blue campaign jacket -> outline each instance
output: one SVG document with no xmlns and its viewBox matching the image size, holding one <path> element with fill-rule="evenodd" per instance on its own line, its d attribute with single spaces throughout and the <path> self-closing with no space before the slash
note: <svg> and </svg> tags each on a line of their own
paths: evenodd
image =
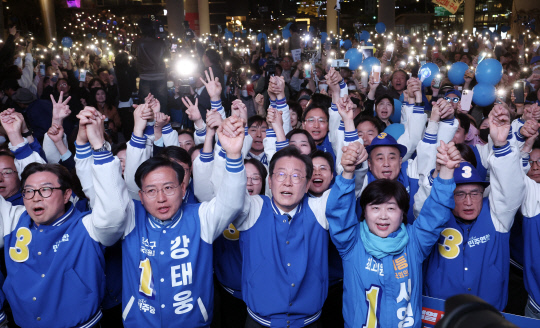
<svg viewBox="0 0 540 328">
<path fill-rule="evenodd" d="M 410 241 L 399 255 L 388 255 L 379 260 L 367 252 L 360 238 L 360 229 L 354 206 L 354 179 L 348 180 L 339 175 L 329 197 L 326 214 L 329 223 L 330 235 L 343 260 L 344 274 L 343 313 L 346 327 L 421 327 L 422 307 L 422 263 L 437 240 L 440 232 L 452 215 L 451 210 L 454 206 L 453 193 L 455 186 L 453 180 L 444 180 L 437 178 L 431 193 L 426 201 L 418 219 L 412 224 L 406 225 Z M 398 233 L 394 232 L 388 238 L 394 237 Z"/>
<path fill-rule="evenodd" d="M 248 314 L 262 325 L 273 327 L 302 327 L 317 320 L 327 295 L 328 287 L 328 231 L 320 225 L 308 203 L 309 197 L 306 195 L 300 204 L 296 213 L 289 224 L 286 216 L 281 214 L 271 199 L 265 196 L 260 196 L 264 201 L 260 216 L 253 226 L 240 234 L 240 245 L 243 258 L 242 269 L 242 296 L 248 307 Z"/>
<path fill-rule="evenodd" d="M 22 327 L 77 327 L 87 323 L 91 326 L 95 325 L 101 317 L 100 305 L 104 296 L 105 284 L 103 246 L 91 238 L 81 219 L 88 213 L 81 213 L 71 203 L 69 208 L 65 214 L 50 225 L 35 225 L 26 211 L 21 216 L 15 228 L 11 233 L 4 236 L 4 249 L 8 274 L 3 287 L 4 292 L 13 312 L 16 324 Z M 61 310 L 62 316 L 58 315 Z"/>
<path fill-rule="evenodd" d="M 476 221 L 468 225 L 460 222 L 453 216 L 441 234 L 437 247 L 432 252 L 426 265 L 426 276 L 424 280 L 424 291 L 426 296 L 446 299 L 451 296 L 464 293 L 472 294 L 480 297 L 501 311 L 505 308 L 507 301 L 510 258 L 510 249 L 509 245 L 510 233 L 497 232 L 492 221 L 488 196 L 483 201 L 482 209 Z"/>
<path fill-rule="evenodd" d="M 523 216 L 523 232 L 524 250 L 523 254 L 524 260 L 524 281 L 526 290 L 529 294 L 529 298 L 532 302 L 533 306 L 538 310 L 540 301 L 540 259 L 538 255 L 538 250 L 540 246 L 540 213 L 532 218 Z"/>
<path fill-rule="evenodd" d="M 334 161 L 335 163 L 336 159 L 336 156 L 333 150 L 332 145 L 329 139 L 329 135 L 327 134 L 323 141 L 320 145 L 317 145 L 317 149 L 331 154 Z"/>
<path fill-rule="evenodd" d="M 242 299 L 241 287 L 242 281 L 242 256 L 240 248 L 240 233 L 231 222 L 228 229 L 227 229 L 214 241 L 213 246 L 214 256 L 213 260 L 214 266 L 214 271 L 219 282 L 227 292 L 240 299 Z"/>
<path fill-rule="evenodd" d="M 125 238 L 122 243 L 123 284 L 122 293 L 123 312 L 125 316 L 124 327 L 208 327 L 212 319 L 213 297 L 212 258 L 212 246 L 201 239 L 201 229 L 198 211 L 200 204 L 183 204 L 180 211 L 171 224 L 165 227 L 159 225 L 150 218 L 140 201 L 133 201 L 135 206 L 135 227 Z"/>
</svg>

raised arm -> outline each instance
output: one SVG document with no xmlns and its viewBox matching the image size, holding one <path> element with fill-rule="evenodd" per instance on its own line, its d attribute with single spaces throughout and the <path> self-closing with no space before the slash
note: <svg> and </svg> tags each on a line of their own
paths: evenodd
<svg viewBox="0 0 540 328">
<path fill-rule="evenodd" d="M 134 126 L 133 135 L 127 146 L 126 155 L 126 163 L 124 173 L 129 192 L 133 199 L 139 199 L 138 193 L 139 189 L 135 181 L 135 173 L 138 167 L 145 161 L 151 157 L 152 153 L 146 146 L 147 142 L 147 138 L 144 132 L 148 120 L 154 118 L 154 113 L 147 105 L 139 105 L 134 112 Z"/>
<path fill-rule="evenodd" d="M 443 140 L 437 150 L 437 167 L 439 167 L 439 174 L 435 181 L 432 189 L 418 218 L 412 225 L 411 229 L 414 233 L 410 234 L 411 241 L 421 258 L 424 259 L 429 255 L 433 246 L 437 241 L 443 228 L 452 216 L 452 210 L 455 206 L 453 196 L 455 185 L 453 177 L 454 169 L 458 167 L 462 157 L 452 141 L 447 145 Z"/>
<path fill-rule="evenodd" d="M 121 167 L 119 159 L 113 157 L 111 152 L 103 148 L 105 143 L 104 136 L 104 122 L 105 116 L 101 115 L 96 109 L 88 107 L 78 115 L 82 124 L 86 124 L 86 132 L 92 148 L 94 162 L 92 166 L 92 173 L 93 183 L 95 190 L 95 202 L 92 209 L 92 213 L 83 218 L 83 223 L 92 238 L 105 246 L 111 246 L 125 234 L 128 223 L 128 217 L 134 218 L 133 211 L 133 206 L 127 190 L 125 182 L 122 178 Z M 131 225 L 135 224 L 131 221 Z"/>
<path fill-rule="evenodd" d="M 9 147 L 15 156 L 15 166 L 20 178 L 23 171 L 26 166 L 34 162 L 45 163 L 44 159 L 30 147 L 27 139 L 22 137 L 22 128 L 24 120 L 21 115 L 10 110 L 6 110 L 0 114 L 0 120 L 5 131 L 10 141 Z"/>
<path fill-rule="evenodd" d="M 211 67 L 205 72 L 206 80 L 201 77 L 200 79 L 205 86 L 208 93 L 210 97 L 211 103 L 211 108 L 217 110 L 221 115 L 224 120 L 226 116 L 224 108 L 222 105 L 221 100 L 222 87 L 219 81 L 219 78 L 214 76 L 212 68 Z"/>
<path fill-rule="evenodd" d="M 227 159 L 227 165 L 226 172 L 221 183 L 227 188 L 219 188 L 214 199 L 208 202 L 202 203 L 199 208 L 199 214 L 201 222 L 201 238 L 208 243 L 212 243 L 238 215 L 244 206 L 244 195 L 246 192 L 246 176 L 241 152 L 244 136 L 244 124 L 241 118 L 231 116 L 225 120 L 223 124 L 219 127 L 217 132 L 222 146 L 226 153 Z"/>
<path fill-rule="evenodd" d="M 343 154 L 341 160 L 341 164 L 344 168 L 342 175 L 338 176 L 330 192 L 326 205 L 326 216 L 332 241 L 338 250 L 342 258 L 346 258 L 350 256 L 350 252 L 359 240 L 357 233 L 358 219 L 356 213 L 356 207 L 355 186 L 354 173 L 356 166 L 365 161 L 368 157 L 367 152 L 361 144 L 355 142 L 343 148 Z"/>
<path fill-rule="evenodd" d="M 203 148 L 201 151 L 199 156 L 193 161 L 193 179 L 194 193 L 198 200 L 202 202 L 209 201 L 215 197 L 215 186 L 212 178 L 216 169 L 213 146 L 215 132 L 219 124 L 215 122 L 222 117 L 216 112 L 217 115 L 211 115 L 209 111 L 207 115 L 208 127 Z M 215 128 L 212 126 L 218 124 Z"/>
<path fill-rule="evenodd" d="M 510 128 L 510 117 L 507 109 L 501 105 L 497 103 L 489 114 L 490 136 L 493 143 L 493 150 L 488 159 L 488 163 L 490 171 L 490 182 L 491 190 L 489 195 L 489 199 L 492 221 L 497 231 L 505 233 L 510 231 L 515 215 L 521 204 L 524 196 L 524 181 L 523 172 L 521 168 L 521 159 L 519 151 L 516 147 L 510 145 L 507 139 Z"/>
<path fill-rule="evenodd" d="M 398 138 L 397 142 L 407 147 L 407 153 L 402 159 L 403 162 L 409 159 L 415 151 L 419 141 L 422 139 L 423 134 L 427 120 L 427 116 L 424 112 L 424 106 L 420 106 L 413 104 L 414 105 L 404 106 L 405 111 L 407 114 L 406 122 L 404 123 L 405 129 L 404 133 Z M 416 103 L 422 103 L 422 95 L 420 89 L 421 82 L 417 79 L 412 78 L 408 82 L 408 87 L 413 88 L 413 94 L 414 94 Z"/>
</svg>

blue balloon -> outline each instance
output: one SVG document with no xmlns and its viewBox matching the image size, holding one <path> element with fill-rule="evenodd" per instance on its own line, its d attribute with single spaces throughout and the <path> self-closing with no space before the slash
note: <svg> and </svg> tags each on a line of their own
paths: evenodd
<svg viewBox="0 0 540 328">
<path fill-rule="evenodd" d="M 452 84 L 456 85 L 460 85 L 465 83 L 464 76 L 465 73 L 469 68 L 467 64 L 463 62 L 455 62 L 451 67 L 448 72 L 448 77 Z"/>
<path fill-rule="evenodd" d="M 370 33 L 368 31 L 362 30 L 361 32 L 359 41 L 366 41 L 366 42 L 368 41 L 370 37 Z"/>
<path fill-rule="evenodd" d="M 384 23 L 383 22 L 379 22 L 375 25 L 375 29 L 377 33 L 381 34 L 385 32 L 386 31 L 386 27 Z"/>
<path fill-rule="evenodd" d="M 496 99 L 496 89 L 494 85 L 482 83 L 478 83 L 473 89 L 473 97 L 472 101 L 477 105 L 483 107 L 491 105 Z"/>
<path fill-rule="evenodd" d="M 236 38 L 240 38 L 241 37 L 241 33 L 239 32 L 235 32 L 234 35 Z"/>
<path fill-rule="evenodd" d="M 266 42 L 267 38 L 267 37 L 265 33 L 259 33 L 257 36 L 257 41 L 259 41 L 263 38 L 264 38 Z"/>
<path fill-rule="evenodd" d="M 395 139 L 397 140 L 405 131 L 405 128 L 403 124 L 397 123 L 393 123 L 385 128 L 384 132 L 390 135 Z M 394 116 L 393 114 L 392 117 L 389 119 L 393 122 L 395 122 L 393 118 Z"/>
<path fill-rule="evenodd" d="M 117 25 L 117 21 L 113 21 L 113 25 L 117 26 L 115 25 Z"/>
<path fill-rule="evenodd" d="M 61 43 L 63 47 L 67 48 L 71 48 L 73 46 L 73 42 L 71 38 L 69 37 L 63 37 Z"/>
<path fill-rule="evenodd" d="M 434 77 L 440 72 L 439 67 L 435 64 L 431 62 L 423 65 L 420 69 L 419 73 L 421 73 L 423 68 L 428 68 L 430 71 L 431 72 L 429 76 L 425 78 L 422 84 L 425 87 L 431 86 L 431 83 Z"/>
<path fill-rule="evenodd" d="M 224 32 L 227 33 L 225 32 L 229 32 L 228 28 L 225 28 Z"/>
<path fill-rule="evenodd" d="M 242 30 L 242 35 L 245 37 L 247 34 L 247 30 L 243 29 L 245 30 Z"/>
<path fill-rule="evenodd" d="M 362 58 L 362 53 L 356 48 L 352 48 L 346 51 L 344 58 L 349 60 L 349 69 L 354 70 L 358 69 L 362 63 L 363 57 Z"/>
<path fill-rule="evenodd" d="M 290 29 L 289 28 L 292 24 L 292 22 L 289 22 L 288 24 L 287 22 L 286 29 Z"/>
<path fill-rule="evenodd" d="M 343 43 L 343 46 L 345 50 L 349 50 L 352 46 L 352 43 L 350 39 L 346 39 Z"/>
<path fill-rule="evenodd" d="M 224 35 L 227 40 L 229 40 L 233 39 L 233 33 L 230 31 L 226 31 Z"/>
<path fill-rule="evenodd" d="M 496 85 L 501 80 L 503 73 L 503 68 L 500 62 L 493 58 L 487 58 L 482 61 L 477 67 L 475 75 L 477 82 L 481 84 L 483 83 L 487 84 Z"/>
<path fill-rule="evenodd" d="M 111 22 L 111 20 L 108 19 L 107 22 L 109 25 Z"/>
<path fill-rule="evenodd" d="M 503 26 L 502 25 L 500 29 L 501 31 L 502 32 L 508 32 L 510 30 L 510 26 L 504 25 Z"/>
<path fill-rule="evenodd" d="M 401 113 L 402 101 L 398 100 L 399 99 L 394 99 L 394 112 L 390 118 L 391 121 L 395 123 L 400 123 L 401 119 Z"/>
<path fill-rule="evenodd" d="M 265 44 L 265 52 L 267 52 L 267 53 L 271 52 L 271 49 L 268 44 Z"/>
<path fill-rule="evenodd" d="M 430 36 L 429 38 L 428 36 L 426 43 L 427 45 L 432 46 L 435 44 L 435 40 L 434 38 Z"/>
<path fill-rule="evenodd" d="M 369 74 L 370 74 L 372 70 L 372 66 L 381 66 L 380 60 L 375 57 L 367 57 L 363 62 L 361 66 L 363 71 L 368 73 Z"/>
<path fill-rule="evenodd" d="M 282 35 L 284 39 L 287 39 L 291 37 L 291 34 L 289 29 L 287 28 L 288 29 L 283 29 L 282 31 Z"/>
<path fill-rule="evenodd" d="M 326 32 L 321 32 L 320 34 L 321 38 L 321 42 L 324 44 L 327 41 L 328 35 Z"/>
</svg>

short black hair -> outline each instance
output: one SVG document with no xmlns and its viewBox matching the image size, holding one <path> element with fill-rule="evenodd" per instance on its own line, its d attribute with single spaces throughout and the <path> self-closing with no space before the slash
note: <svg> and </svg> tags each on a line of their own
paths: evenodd
<svg viewBox="0 0 540 328">
<path fill-rule="evenodd" d="M 373 124 L 377 130 L 377 134 L 383 133 L 384 129 L 385 128 L 381 125 L 380 120 L 372 116 L 364 115 L 361 114 L 363 113 L 359 113 L 354 119 L 354 125 L 356 129 L 360 123 L 369 122 Z"/>
<path fill-rule="evenodd" d="M 176 146 L 169 146 L 162 149 L 158 156 L 172 161 L 177 161 L 183 163 L 187 165 L 191 168 L 192 164 L 192 162 L 190 154 L 184 149 L 180 147 Z"/>
<path fill-rule="evenodd" d="M 360 199 L 360 205 L 362 209 L 362 214 L 360 221 L 365 220 L 366 207 L 370 204 L 382 204 L 388 201 L 392 198 L 395 198 L 398 206 L 403 214 L 403 223 L 407 225 L 407 213 L 409 209 L 409 195 L 405 187 L 399 181 L 384 179 L 378 179 L 370 183 L 369 183 L 362 193 Z"/>
<path fill-rule="evenodd" d="M 286 135 L 286 139 L 289 140 L 295 135 L 298 134 L 302 134 L 306 136 L 311 149 L 312 154 L 316 149 L 317 151 L 317 146 L 313 138 L 310 133 L 305 130 L 301 129 L 293 129 Z"/>
<path fill-rule="evenodd" d="M 269 167 L 269 172 L 270 176 L 273 175 L 274 169 L 276 164 L 278 160 L 284 157 L 291 157 L 296 158 L 300 160 L 305 164 L 306 168 L 306 178 L 308 182 L 313 174 L 313 165 L 311 157 L 304 155 L 294 146 L 288 146 L 276 152 L 272 158 Z"/>
<path fill-rule="evenodd" d="M 15 159 L 15 158 L 14 154 L 10 151 L 4 150 L 0 150 L 0 156 L 4 156 L 11 157 L 14 161 Z"/>
<path fill-rule="evenodd" d="M 101 73 L 106 71 L 106 72 L 110 74 L 110 71 L 106 68 L 102 68 L 104 67 L 100 68 L 99 68 L 96 73 L 97 76 L 98 74 L 98 77 Z"/>
<path fill-rule="evenodd" d="M 386 99 L 390 102 L 393 109 L 392 111 L 392 115 L 395 111 L 394 98 L 387 94 L 383 94 L 376 99 L 375 104 L 375 114 L 378 105 L 382 100 Z"/>
<path fill-rule="evenodd" d="M 477 167 L 477 162 L 475 154 L 471 147 L 464 143 L 459 143 L 455 145 L 457 149 L 460 153 L 462 158 L 467 162 L 471 163 L 476 169 Z"/>
<path fill-rule="evenodd" d="M 251 159 L 245 159 L 244 161 L 244 165 L 249 164 L 250 164 L 254 165 L 258 172 L 261 177 L 262 181 L 261 183 L 262 187 L 260 193 L 258 194 L 263 195 L 265 194 L 266 185 L 266 181 L 268 174 L 268 173 L 265 166 L 258 160 L 253 158 L 249 158 Z"/>
<path fill-rule="evenodd" d="M 533 144 L 532 149 L 540 149 L 540 138 L 537 137 L 537 138 Z"/>
<path fill-rule="evenodd" d="M 298 102 L 292 101 L 288 101 L 288 103 L 289 109 L 295 112 L 297 116 L 299 121 L 301 120 L 303 112 L 302 108 Z"/>
<path fill-rule="evenodd" d="M 266 121 L 262 116 L 258 115 L 254 115 L 249 118 L 247 123 L 247 127 L 250 128 L 253 124 L 258 123 L 261 125 L 264 123 L 266 123 Z"/>
<path fill-rule="evenodd" d="M 328 120 L 329 120 L 329 114 L 328 107 L 323 107 L 315 106 L 314 102 L 313 104 L 312 102 L 304 111 L 304 113 L 302 117 L 302 121 L 304 122 L 309 112 L 315 109 L 321 109 L 325 115 Z"/>
<path fill-rule="evenodd" d="M 204 146 L 204 144 L 199 144 L 197 145 L 196 145 L 190 148 L 188 152 L 190 156 L 191 157 L 195 151 L 200 150 L 201 152 Z"/>
<path fill-rule="evenodd" d="M 21 186 L 24 187 L 25 183 L 29 176 L 36 173 L 45 172 L 50 172 L 58 177 L 58 182 L 62 191 L 64 192 L 68 189 L 72 189 L 73 181 L 71 173 L 63 166 L 59 164 L 45 164 L 34 162 L 25 167 L 25 168 L 21 175 Z"/>
<path fill-rule="evenodd" d="M 403 72 L 401 73 L 405 74 L 406 81 L 408 81 L 409 77 L 409 75 L 405 70 L 401 69 L 397 69 L 396 71 L 395 69 L 390 77 L 390 82 L 393 78 L 395 73 L 399 72 Z"/>
<path fill-rule="evenodd" d="M 194 141 L 194 131 L 190 129 L 179 129 L 177 130 L 178 136 L 185 134 L 189 135 Z"/>
<path fill-rule="evenodd" d="M 310 154 L 310 156 L 312 160 L 316 158 L 321 157 L 325 159 L 329 163 L 331 170 L 332 174 L 333 173 L 335 169 L 335 165 L 334 160 L 331 154 L 327 152 L 321 150 L 317 150 Z"/>
<path fill-rule="evenodd" d="M 471 121 L 468 115 L 463 113 L 459 113 L 459 112 L 455 114 L 455 116 L 459 121 L 460 126 L 465 130 L 465 135 L 467 135 L 469 131 L 471 123 Z"/>
<path fill-rule="evenodd" d="M 161 167 L 168 167 L 173 169 L 176 173 L 178 179 L 178 183 L 182 184 L 184 178 L 185 172 L 182 166 L 176 162 L 163 157 L 152 157 L 141 164 L 137 169 L 135 175 L 135 181 L 140 190 L 142 187 L 142 181 L 148 174 L 157 169 Z"/>
<path fill-rule="evenodd" d="M 120 152 L 124 150 L 127 150 L 127 143 L 124 142 L 122 143 L 117 144 L 112 147 L 112 154 L 115 156 Z"/>
<path fill-rule="evenodd" d="M 326 95 L 318 93 L 316 93 L 311 96 L 310 105 L 309 107 L 319 108 L 323 108 L 327 109 L 331 107 L 332 102 L 332 98 Z M 306 111 L 308 110 L 306 107 Z"/>
</svg>

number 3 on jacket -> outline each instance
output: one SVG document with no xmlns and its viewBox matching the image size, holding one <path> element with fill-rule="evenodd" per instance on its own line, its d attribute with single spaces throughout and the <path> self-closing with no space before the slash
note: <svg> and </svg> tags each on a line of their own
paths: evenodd
<svg viewBox="0 0 540 328">
<path fill-rule="evenodd" d="M 17 230 L 16 237 L 17 235 L 17 240 L 14 247 L 10 247 L 9 254 L 12 260 L 16 262 L 25 262 L 29 257 L 29 251 L 28 246 L 32 239 L 32 235 L 29 229 L 25 227 L 22 227 Z"/>
<path fill-rule="evenodd" d="M 366 301 L 369 307 L 366 322 L 361 328 L 374 328 L 378 327 L 378 319 L 380 308 L 379 309 L 380 303 L 380 287 L 376 285 L 372 285 L 366 292 Z"/>
<path fill-rule="evenodd" d="M 459 231 L 453 228 L 446 228 L 440 233 L 445 239 L 443 243 L 438 245 L 439 253 L 444 257 L 448 259 L 454 259 L 459 255 L 460 251 L 459 245 L 461 245 L 463 241 L 463 237 Z"/>
<path fill-rule="evenodd" d="M 153 295 L 152 269 L 151 266 L 150 261 L 147 257 L 145 260 L 140 261 L 139 269 L 141 269 L 141 273 L 140 282 L 139 292 L 149 297 L 152 297 Z"/>
</svg>

